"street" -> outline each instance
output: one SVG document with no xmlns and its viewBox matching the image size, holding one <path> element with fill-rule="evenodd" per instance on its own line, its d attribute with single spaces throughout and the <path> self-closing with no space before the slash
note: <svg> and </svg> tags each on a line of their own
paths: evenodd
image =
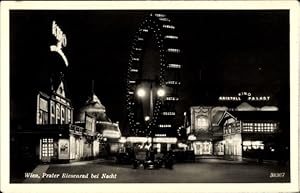
<svg viewBox="0 0 300 193">
<path fill-rule="evenodd" d="M 102 160 L 87 161 L 64 164 L 39 165 L 32 173 L 37 174 L 38 178 L 27 177 L 24 182 L 27 183 L 106 183 L 157 183 L 159 182 L 168 183 L 248 183 L 285 182 L 289 182 L 289 166 L 279 166 L 275 163 L 265 162 L 262 165 L 254 162 L 244 162 L 230 161 L 218 159 L 204 159 L 200 160 L 197 160 L 196 163 L 177 163 L 172 170 L 164 168 L 158 169 L 148 169 L 144 170 L 142 166 L 137 169 L 133 169 L 131 165 L 117 165 L 114 161 Z"/>
</svg>

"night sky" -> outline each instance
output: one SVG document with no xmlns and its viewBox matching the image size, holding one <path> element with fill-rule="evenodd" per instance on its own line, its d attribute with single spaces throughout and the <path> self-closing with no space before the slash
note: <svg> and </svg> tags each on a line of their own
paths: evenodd
<svg viewBox="0 0 300 193">
<path fill-rule="evenodd" d="M 67 36 L 67 47 L 63 49 L 70 66 L 66 69 L 65 76 L 67 83 L 69 96 L 76 110 L 83 105 L 91 91 L 91 81 L 95 80 L 95 93 L 106 108 L 108 116 L 114 121 L 124 121 L 126 75 L 129 58 L 129 54 L 134 35 L 140 23 L 149 12 L 144 10 L 136 11 L 110 11 L 12 11 L 10 15 L 10 65 L 11 113 L 12 119 L 19 120 L 26 116 L 27 101 L 36 97 L 35 90 L 43 86 L 45 82 L 49 81 L 49 73 L 62 70 L 63 66 L 62 61 L 56 53 L 50 51 L 49 46 L 56 43 L 54 37 L 51 33 L 52 21 L 56 22 Z M 170 18 L 175 27 L 180 39 L 178 47 L 182 50 L 181 60 L 183 67 L 181 78 L 183 83 L 180 92 L 180 111 L 187 111 L 191 105 L 214 105 L 218 96 L 229 94 L 234 95 L 240 91 L 249 91 L 255 94 L 264 94 L 273 96 L 273 105 L 282 105 L 288 110 L 289 102 L 289 11 L 213 11 L 194 10 L 186 11 L 162 11 L 156 12 L 165 13 Z"/>
</svg>

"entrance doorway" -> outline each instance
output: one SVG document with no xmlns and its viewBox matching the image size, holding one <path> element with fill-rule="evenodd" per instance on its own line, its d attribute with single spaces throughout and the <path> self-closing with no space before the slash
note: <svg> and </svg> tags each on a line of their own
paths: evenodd
<svg viewBox="0 0 300 193">
<path fill-rule="evenodd" d="M 208 141 L 198 141 L 193 143 L 195 155 L 212 155 L 212 142 Z"/>
</svg>

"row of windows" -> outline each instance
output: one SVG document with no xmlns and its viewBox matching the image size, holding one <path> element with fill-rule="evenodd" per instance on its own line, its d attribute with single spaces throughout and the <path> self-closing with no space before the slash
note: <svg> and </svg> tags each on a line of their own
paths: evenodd
<svg viewBox="0 0 300 193">
<path fill-rule="evenodd" d="M 46 153 L 42 153 L 42 156 L 45 157 L 50 156 L 48 157 L 53 156 L 53 152 L 49 152 L 49 154 L 47 151 Z"/>
<path fill-rule="evenodd" d="M 42 140 L 42 144 L 41 153 L 43 157 L 48 157 L 49 155 L 49 157 L 54 155 L 53 139 L 51 138 L 43 138 Z"/>
<path fill-rule="evenodd" d="M 251 127 L 252 126 L 272 126 L 276 127 L 277 125 L 277 123 L 243 123 L 243 127 L 247 126 Z"/>
<path fill-rule="evenodd" d="M 143 48 L 138 48 L 134 47 L 133 49 L 138 50 L 136 51 L 141 51 L 142 49 Z"/>
<path fill-rule="evenodd" d="M 180 53 L 180 49 L 173 48 L 169 48 L 168 47 L 167 52 L 174 53 Z"/>
<path fill-rule="evenodd" d="M 167 35 L 163 38 L 168 39 L 178 39 L 178 36 L 171 35 Z"/>
<path fill-rule="evenodd" d="M 172 126 L 169 124 L 162 124 L 158 126 L 161 128 L 170 128 Z"/>
<path fill-rule="evenodd" d="M 277 128 L 278 124 L 276 123 L 243 123 L 243 132 L 266 132 L 268 133 L 275 132 L 275 131 Z"/>
<path fill-rule="evenodd" d="M 139 61 L 139 58 L 132 58 L 133 61 Z"/>
<path fill-rule="evenodd" d="M 163 25 L 163 28 L 171 29 L 175 29 L 175 26 L 171 25 Z"/>
<path fill-rule="evenodd" d="M 162 115 L 171 116 L 171 115 L 175 115 L 175 112 L 162 112 Z"/>
<path fill-rule="evenodd" d="M 243 132 L 275 132 L 276 129 L 274 128 L 253 128 L 255 129 L 251 128 L 243 128 Z"/>
<path fill-rule="evenodd" d="M 270 133 L 275 132 L 276 129 L 274 128 L 253 128 L 255 129 L 251 128 L 243 128 L 243 132 L 263 132 Z M 235 132 L 233 133 L 239 132 L 241 131 L 237 128 L 227 128 L 225 129 L 224 130 L 224 134 L 229 134 Z"/>
<path fill-rule="evenodd" d="M 241 132 L 240 127 L 235 127 L 231 128 L 225 128 L 224 130 L 224 134 L 238 133 L 240 133 Z"/>
<path fill-rule="evenodd" d="M 138 69 L 130 69 L 130 72 L 138 72 Z"/>
<path fill-rule="evenodd" d="M 180 81 L 167 81 L 166 84 L 169 85 L 180 85 L 181 84 Z"/>
<path fill-rule="evenodd" d="M 181 67 L 181 65 L 179 64 L 168 64 L 168 68 L 176 68 L 180 69 Z"/>
<path fill-rule="evenodd" d="M 178 101 L 180 99 L 177 97 L 166 97 L 166 100 L 169 101 Z"/>
<path fill-rule="evenodd" d="M 161 17 L 161 18 L 158 19 L 161 21 L 171 22 L 170 21 L 170 19 Z"/>
<path fill-rule="evenodd" d="M 166 15 L 164 14 L 155 14 L 156 17 L 166 17 Z"/>
<path fill-rule="evenodd" d="M 131 84 L 135 84 L 137 82 L 133 80 L 130 80 L 129 83 Z"/>
<path fill-rule="evenodd" d="M 51 138 L 43 138 L 42 141 L 44 143 L 53 143 L 53 139 Z"/>
</svg>

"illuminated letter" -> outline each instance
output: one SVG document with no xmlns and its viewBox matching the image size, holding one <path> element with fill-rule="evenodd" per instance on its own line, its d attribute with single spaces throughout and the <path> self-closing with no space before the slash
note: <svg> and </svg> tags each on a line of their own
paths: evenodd
<svg viewBox="0 0 300 193">
<path fill-rule="evenodd" d="M 60 54 L 64 61 L 66 66 L 68 67 L 68 61 L 65 55 L 62 50 L 62 47 L 66 47 L 67 43 L 66 35 L 65 35 L 56 23 L 57 22 L 53 21 L 52 26 L 52 34 L 55 36 L 57 40 L 57 44 L 55 45 L 51 45 L 50 47 L 50 51 L 54 52 L 58 52 L 56 53 Z"/>
</svg>

